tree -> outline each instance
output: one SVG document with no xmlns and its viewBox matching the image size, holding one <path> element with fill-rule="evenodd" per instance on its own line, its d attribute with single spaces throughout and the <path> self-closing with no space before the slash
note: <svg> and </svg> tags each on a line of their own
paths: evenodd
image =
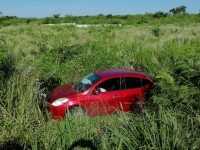
<svg viewBox="0 0 200 150">
<path fill-rule="evenodd" d="M 106 19 L 109 19 L 113 17 L 112 14 L 108 14 L 106 17 L 108 18 Z"/>
<path fill-rule="evenodd" d="M 177 10 L 174 8 L 170 10 L 169 13 L 172 13 L 173 15 L 177 14 Z"/>
<path fill-rule="evenodd" d="M 186 13 L 186 6 L 181 6 L 176 8 L 178 14 L 181 14 Z"/>
<path fill-rule="evenodd" d="M 153 15 L 154 18 L 158 18 L 158 19 L 162 17 L 166 17 L 167 15 L 168 14 L 160 11 L 159 11 L 154 14 Z"/>
<path fill-rule="evenodd" d="M 173 8 L 169 11 L 169 12 L 173 14 L 174 15 L 178 14 L 182 14 L 186 13 L 186 8 L 188 7 L 184 6 L 179 6 L 181 7 Z"/>
<path fill-rule="evenodd" d="M 98 17 L 103 17 L 104 15 L 103 14 L 99 14 Z"/>
<path fill-rule="evenodd" d="M 4 13 L 0 12 L 0 16 L 1 15 Z"/>
<path fill-rule="evenodd" d="M 180 13 L 186 13 L 186 8 L 188 7 L 184 6 L 179 6 L 181 7 L 178 7 Z"/>
<path fill-rule="evenodd" d="M 102 19 L 106 17 L 102 14 L 99 14 L 95 17 L 98 19 Z"/>
<path fill-rule="evenodd" d="M 60 16 L 60 14 L 53 14 L 54 19 L 55 18 L 59 18 Z"/>
</svg>

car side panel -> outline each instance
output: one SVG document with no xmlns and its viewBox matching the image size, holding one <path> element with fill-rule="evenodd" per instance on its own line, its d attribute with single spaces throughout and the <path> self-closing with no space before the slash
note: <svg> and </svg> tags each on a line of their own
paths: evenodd
<svg viewBox="0 0 200 150">
<path fill-rule="evenodd" d="M 124 99 L 122 103 L 123 109 L 125 111 L 130 111 L 131 109 L 131 105 L 133 105 L 133 104 L 138 102 L 142 104 L 143 102 L 144 93 L 145 93 L 143 88 L 134 88 L 132 89 L 124 89 L 123 91 L 123 95 Z"/>
<path fill-rule="evenodd" d="M 98 115 L 99 109 L 99 104 L 97 96 L 93 94 L 91 94 L 87 96 L 87 100 L 83 103 L 85 104 L 83 104 L 87 113 L 87 115 L 91 116 L 95 116 Z"/>
<path fill-rule="evenodd" d="M 115 90 L 117 91 L 104 92 L 100 93 L 97 95 L 98 99 L 99 107 L 99 112 L 101 115 L 104 114 L 109 114 L 113 113 L 117 110 L 120 110 L 120 103 L 123 99 L 123 92 L 120 90 Z"/>
</svg>

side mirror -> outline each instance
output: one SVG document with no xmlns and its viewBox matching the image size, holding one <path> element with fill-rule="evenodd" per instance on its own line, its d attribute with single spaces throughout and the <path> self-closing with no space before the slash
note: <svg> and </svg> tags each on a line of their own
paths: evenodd
<svg viewBox="0 0 200 150">
<path fill-rule="evenodd" d="M 92 92 L 94 95 L 98 95 L 99 93 L 99 92 L 95 87 L 92 91 Z"/>
</svg>

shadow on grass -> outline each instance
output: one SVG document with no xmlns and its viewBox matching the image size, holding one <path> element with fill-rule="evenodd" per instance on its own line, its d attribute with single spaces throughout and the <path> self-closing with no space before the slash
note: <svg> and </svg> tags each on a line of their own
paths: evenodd
<svg viewBox="0 0 200 150">
<path fill-rule="evenodd" d="M 24 147 L 14 142 L 8 141 L 10 142 L 8 142 L 1 147 L 0 146 L 0 150 L 20 150 L 24 149 Z"/>
<path fill-rule="evenodd" d="M 70 148 L 67 149 L 69 150 L 73 150 L 79 147 L 80 148 L 87 148 L 93 150 L 97 150 L 97 149 L 92 142 L 93 141 L 81 139 L 79 140 L 74 142 Z"/>
<path fill-rule="evenodd" d="M 19 144 L 19 140 L 18 139 L 14 139 L 16 140 L 6 142 L 5 144 L 0 147 L 0 150 L 31 150 L 37 148 L 38 150 L 42 149 L 40 150 L 44 150 L 45 148 L 44 144 L 41 142 L 36 141 L 36 143 L 33 143 L 36 145 L 31 145 L 28 143 Z"/>
<path fill-rule="evenodd" d="M 46 94 L 48 95 L 47 98 L 48 98 L 49 95 L 52 90 L 60 85 L 61 81 L 61 79 L 57 77 L 52 76 L 46 79 L 40 79 L 40 83 L 42 83 L 40 86 L 40 90 Z"/>
<path fill-rule="evenodd" d="M 39 89 L 38 96 L 37 94 L 38 99 L 37 97 L 38 101 L 37 102 L 41 111 L 43 114 L 43 115 L 46 119 L 48 118 L 46 113 L 47 111 L 47 105 L 50 101 L 49 96 L 50 98 L 50 92 L 55 88 L 60 85 L 61 81 L 61 79 L 57 77 L 53 76 L 50 77 L 46 79 L 40 79 L 39 83 L 40 82 L 41 83 Z"/>
<path fill-rule="evenodd" d="M 0 81 L 5 82 L 12 76 L 15 71 L 14 60 L 13 56 L 8 54 L 2 53 L 0 50 Z M 0 49 L 2 48 L 0 44 Z"/>
</svg>

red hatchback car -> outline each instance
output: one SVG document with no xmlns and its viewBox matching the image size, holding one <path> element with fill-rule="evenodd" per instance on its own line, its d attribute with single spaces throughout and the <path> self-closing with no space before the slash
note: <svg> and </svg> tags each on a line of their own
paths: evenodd
<svg viewBox="0 0 200 150">
<path fill-rule="evenodd" d="M 154 83 L 157 81 L 152 77 L 144 73 L 130 70 L 122 69 L 104 69 L 106 70 L 101 70 L 91 73 L 84 77 L 79 81 L 73 83 L 63 85 L 56 88 L 51 92 L 50 97 L 51 102 L 49 103 L 48 108 L 49 112 L 52 114 L 52 118 L 56 120 L 60 120 L 64 118 L 66 113 L 69 112 L 75 115 L 82 115 L 87 114 L 85 115 L 93 116 L 113 113 L 117 111 L 130 111 L 135 103 L 139 103 L 138 105 L 141 107 L 146 97 L 146 94 L 150 92 Z"/>
</svg>

